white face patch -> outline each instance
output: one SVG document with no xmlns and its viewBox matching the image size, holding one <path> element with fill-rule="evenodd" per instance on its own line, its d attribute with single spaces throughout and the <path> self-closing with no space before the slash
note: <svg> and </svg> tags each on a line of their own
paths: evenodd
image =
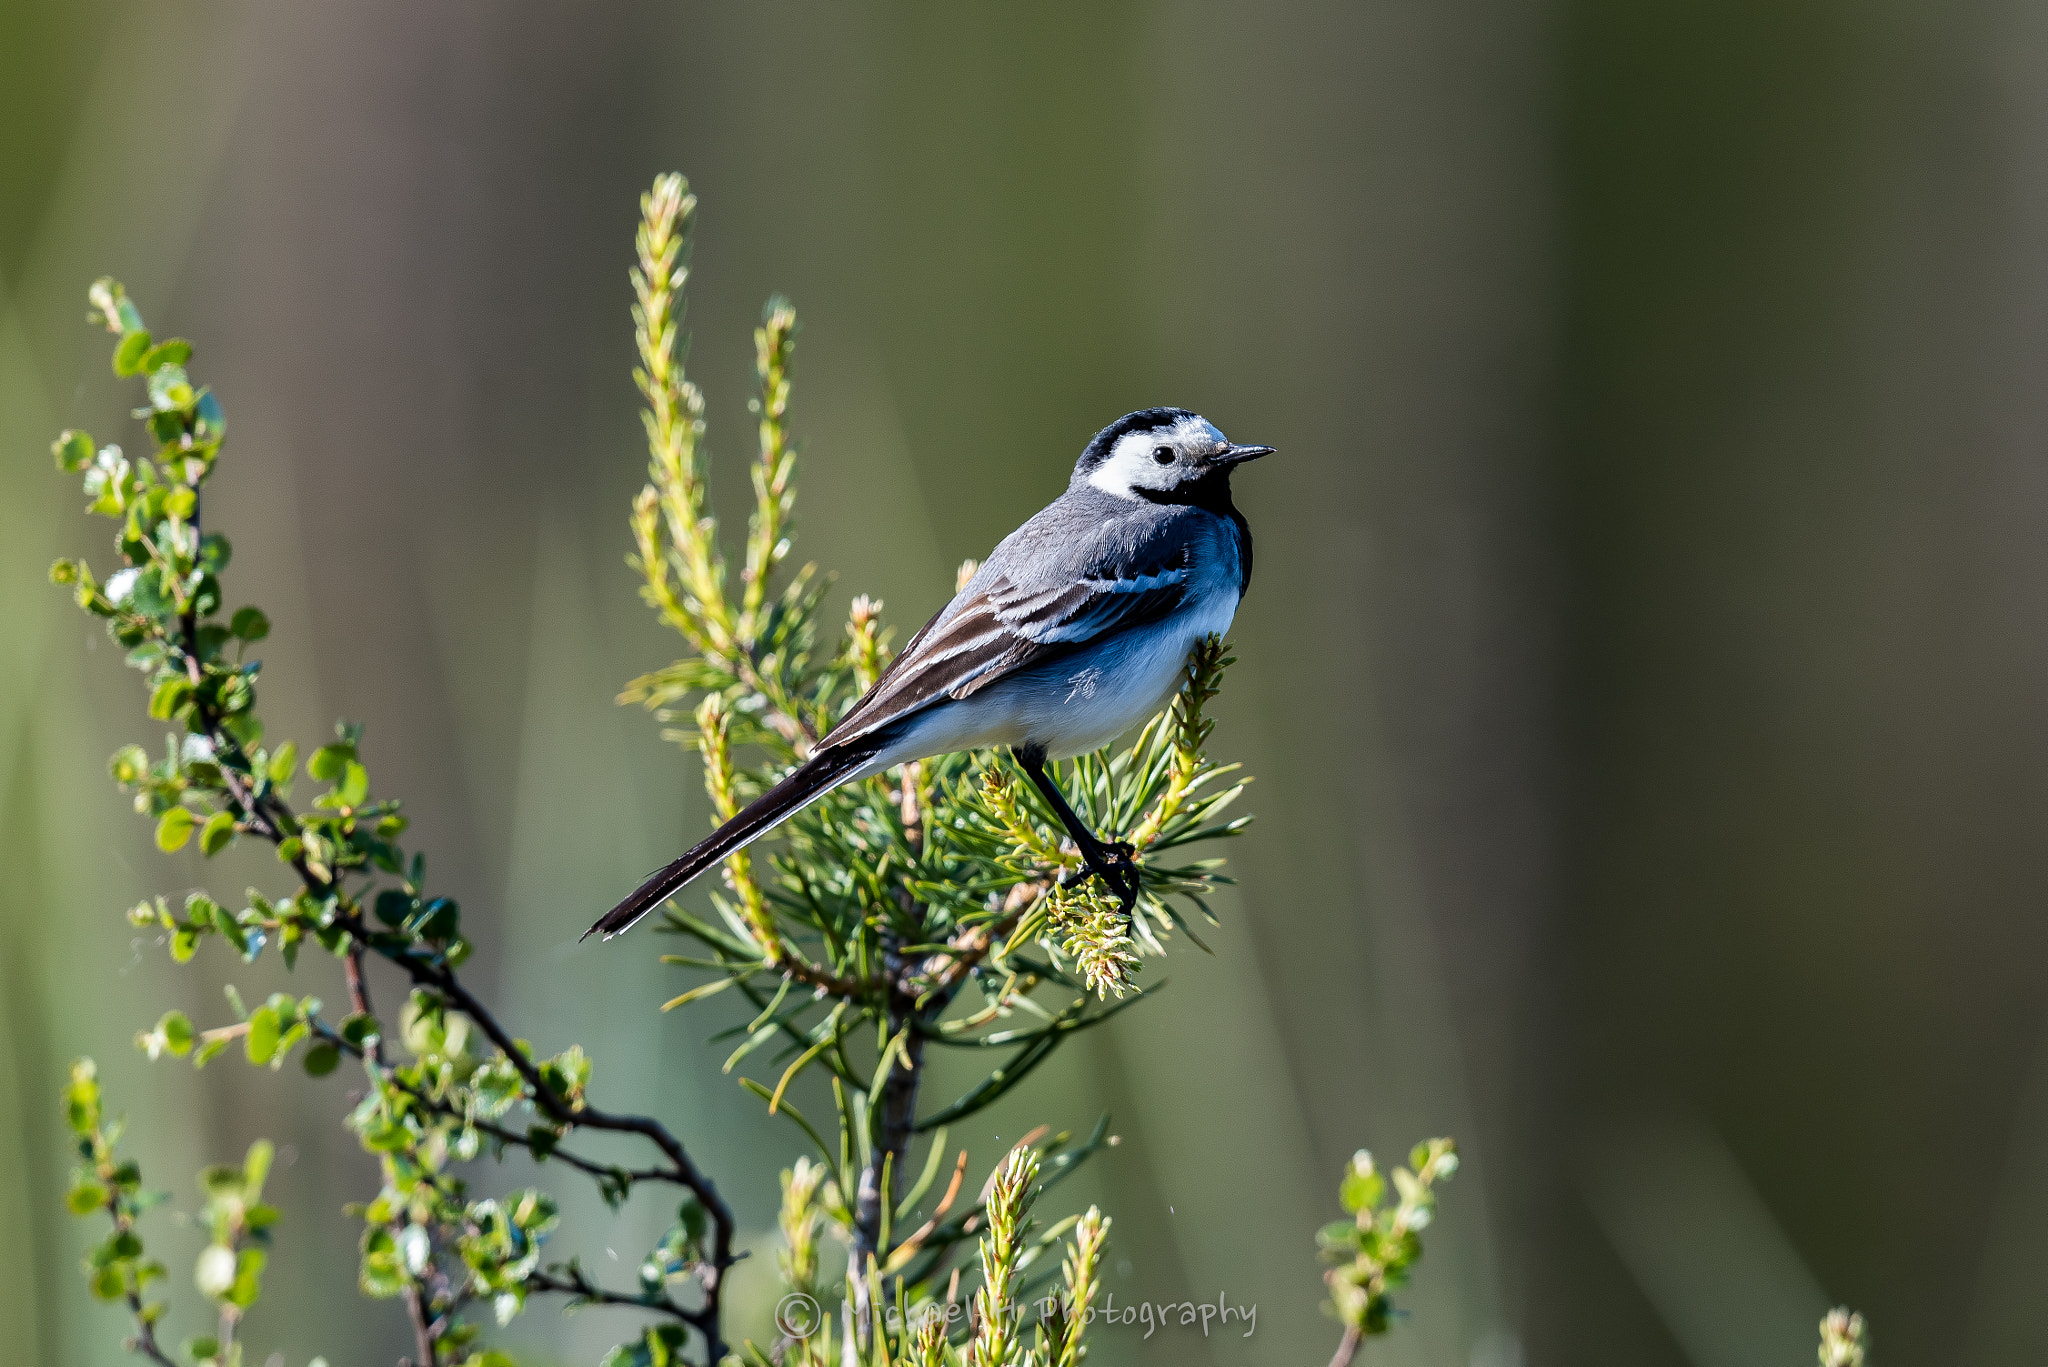
<svg viewBox="0 0 2048 1367">
<path fill-rule="evenodd" d="M 1226 443 L 1220 431 L 1200 417 L 1190 416 L 1169 427 L 1129 433 L 1119 439 L 1107 458 L 1090 473 L 1087 481 L 1096 488 L 1120 497 L 1137 499 L 1139 490 L 1169 491 L 1190 477 L 1191 454 L 1205 454 Z M 1170 447 L 1175 457 L 1171 463 L 1161 464 L 1154 456 L 1159 447 Z"/>
</svg>

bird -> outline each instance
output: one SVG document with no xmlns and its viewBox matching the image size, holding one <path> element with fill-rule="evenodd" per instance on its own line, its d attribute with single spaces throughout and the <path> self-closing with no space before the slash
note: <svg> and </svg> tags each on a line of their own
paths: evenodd
<svg viewBox="0 0 2048 1367">
<path fill-rule="evenodd" d="M 1130 412 L 1096 433 L 1078 458 L 1066 491 L 1004 539 L 798 766 L 705 839 L 651 876 L 584 933 L 617 936 L 711 867 L 770 832 L 836 787 L 914 760 L 978 748 L 1007 748 L 1064 824 L 1092 877 L 1099 877 L 1131 915 L 1139 892 L 1139 874 L 1130 845 L 1102 840 L 1077 816 L 1046 769 L 1047 762 L 1100 749 L 1162 709 L 1178 688 L 1193 645 L 1227 630 L 1249 585 L 1254 557 L 1248 521 L 1232 502 L 1231 477 L 1241 464 L 1274 453 L 1271 446 L 1233 444 L 1213 423 L 1185 408 L 1160 407 Z"/>
</svg>

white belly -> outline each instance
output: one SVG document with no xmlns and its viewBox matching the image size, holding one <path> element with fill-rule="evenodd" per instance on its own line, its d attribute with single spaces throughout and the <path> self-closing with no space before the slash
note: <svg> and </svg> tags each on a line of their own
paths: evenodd
<svg viewBox="0 0 2048 1367">
<path fill-rule="evenodd" d="M 1179 687 L 1191 648 L 1204 636 L 1226 632 L 1234 616 L 1238 595 L 1217 593 L 1201 608 L 1184 611 L 1156 625 L 1125 633 L 1050 666 L 1018 672 L 962 700 L 937 703 L 866 770 L 872 773 L 912 759 L 984 747 L 1042 746 L 1050 758 L 1066 758 L 1105 746 L 1163 708 Z"/>
</svg>

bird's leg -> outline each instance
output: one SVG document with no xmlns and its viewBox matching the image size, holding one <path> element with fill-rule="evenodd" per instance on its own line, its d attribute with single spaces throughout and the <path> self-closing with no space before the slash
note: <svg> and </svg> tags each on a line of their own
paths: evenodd
<svg viewBox="0 0 2048 1367">
<path fill-rule="evenodd" d="M 1044 749 L 1036 746 L 1022 746 L 1013 750 L 1014 757 L 1051 806 L 1076 844 L 1091 873 L 1096 876 L 1120 899 L 1122 911 L 1127 918 L 1134 913 L 1141 881 L 1132 846 L 1124 842 L 1105 842 L 1099 839 L 1076 814 L 1046 770 Z"/>
</svg>

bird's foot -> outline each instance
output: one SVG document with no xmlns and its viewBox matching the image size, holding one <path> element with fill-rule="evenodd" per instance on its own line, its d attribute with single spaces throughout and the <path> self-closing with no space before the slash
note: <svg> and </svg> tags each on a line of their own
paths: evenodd
<svg viewBox="0 0 2048 1367">
<path fill-rule="evenodd" d="M 1141 886 L 1140 870 L 1135 858 L 1135 847 L 1127 842 L 1115 841 L 1102 844 L 1099 857 L 1090 857 L 1084 868 L 1071 871 L 1060 878 L 1061 887 L 1072 886 L 1093 877 L 1100 878 L 1104 885 L 1118 898 L 1121 911 L 1127 921 L 1133 920 Z"/>
<path fill-rule="evenodd" d="M 1141 888 L 1141 877 L 1134 846 L 1127 842 L 1109 842 L 1106 848 L 1109 857 L 1121 880 L 1121 886 L 1115 887 L 1121 902 L 1121 910 L 1127 921 L 1133 919 Z"/>
</svg>

